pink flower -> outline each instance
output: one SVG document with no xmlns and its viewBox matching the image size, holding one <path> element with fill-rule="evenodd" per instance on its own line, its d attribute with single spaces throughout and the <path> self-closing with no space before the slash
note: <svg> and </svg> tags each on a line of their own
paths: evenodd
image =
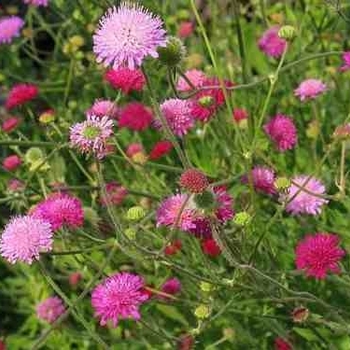
<svg viewBox="0 0 350 350">
<path fill-rule="evenodd" d="M 131 102 L 124 107 L 121 111 L 118 124 L 120 128 L 126 127 L 131 130 L 137 131 L 141 131 L 147 129 L 151 124 L 153 119 L 153 115 L 151 109 L 138 102 Z"/>
<path fill-rule="evenodd" d="M 70 142 L 72 146 L 78 148 L 82 153 L 95 155 L 98 159 L 102 159 L 106 155 L 108 142 L 111 138 L 113 134 L 113 121 L 106 116 L 101 118 L 94 116 L 88 114 L 86 121 L 79 123 L 74 124 L 70 129 Z"/>
<path fill-rule="evenodd" d="M 105 116 L 107 116 L 112 119 L 117 119 L 119 112 L 119 110 L 115 103 L 109 100 L 105 100 L 99 99 L 94 102 L 94 103 L 90 109 L 86 111 L 86 115 L 95 116 L 101 118 Z"/>
<path fill-rule="evenodd" d="M 25 189 L 25 185 L 22 181 L 15 179 L 10 179 L 7 184 L 7 187 L 10 191 L 15 192 L 19 192 Z"/>
<path fill-rule="evenodd" d="M 190 21 L 182 21 L 179 26 L 177 34 L 179 37 L 184 39 L 192 35 L 192 34 L 194 30 L 194 24 Z"/>
<path fill-rule="evenodd" d="M 192 193 L 201 193 L 205 191 L 209 185 L 209 181 L 205 174 L 199 170 L 194 168 L 189 168 L 184 171 L 181 175 L 179 181 L 179 185 L 183 188 Z"/>
<path fill-rule="evenodd" d="M 133 143 L 129 145 L 128 146 L 126 152 L 125 152 L 128 157 L 132 158 L 135 154 L 140 153 L 144 153 L 144 149 L 142 145 L 143 144 L 137 143 Z"/>
<path fill-rule="evenodd" d="M 287 41 L 283 39 L 278 36 L 278 33 L 280 28 L 279 26 L 275 26 L 271 28 L 270 28 L 264 32 L 258 42 L 259 49 L 269 56 L 275 58 L 281 57 L 287 45 Z"/>
<path fill-rule="evenodd" d="M 24 25 L 24 21 L 19 17 L 15 16 L 7 16 L 9 17 L 4 17 L 0 19 L 0 45 L 3 44 L 10 44 L 15 37 L 19 37 L 20 33 L 21 30 Z"/>
<path fill-rule="evenodd" d="M 350 70 L 350 51 L 346 51 L 348 52 L 344 52 L 342 56 L 343 61 L 343 65 L 340 67 L 340 71 L 346 71 Z"/>
<path fill-rule="evenodd" d="M 284 339 L 280 337 L 276 337 L 274 343 L 274 349 L 277 350 L 292 350 L 292 347 L 289 342 L 288 342 Z"/>
<path fill-rule="evenodd" d="M 79 283 L 82 280 L 83 276 L 80 272 L 74 272 L 69 275 L 69 283 L 72 287 L 76 287 Z"/>
<path fill-rule="evenodd" d="M 233 111 L 233 117 L 236 122 L 239 123 L 242 121 L 247 119 L 248 117 L 248 113 L 245 109 L 241 108 L 235 108 Z"/>
<path fill-rule="evenodd" d="M 185 135 L 190 129 L 194 127 L 194 120 L 191 114 L 191 106 L 189 102 L 185 100 L 175 99 L 170 99 L 163 102 L 160 106 L 161 112 L 165 118 L 172 132 L 177 136 L 181 137 Z M 161 123 L 157 120 L 155 124 L 157 128 L 158 127 L 162 127 Z"/>
<path fill-rule="evenodd" d="M 44 7 L 48 6 L 48 1 L 50 0 L 24 0 L 24 3 L 27 4 L 35 6 L 44 6 Z"/>
<path fill-rule="evenodd" d="M 36 310 L 37 316 L 38 318 L 51 324 L 57 319 L 64 313 L 65 309 L 63 302 L 59 297 L 55 296 L 54 297 L 50 297 L 46 299 L 37 305 Z"/>
<path fill-rule="evenodd" d="M 214 239 L 210 238 L 209 239 L 205 239 L 201 244 L 202 249 L 203 253 L 211 257 L 216 257 L 220 255 L 221 255 L 221 250 L 220 248 Z"/>
<path fill-rule="evenodd" d="M 166 280 L 160 288 L 162 292 L 170 295 L 174 295 L 180 293 L 181 289 L 181 283 L 179 279 L 175 277 L 174 277 Z M 159 298 L 165 300 L 170 300 L 172 299 L 166 296 L 160 295 L 159 294 Z"/>
<path fill-rule="evenodd" d="M 163 140 L 159 141 L 155 144 L 150 152 L 149 157 L 150 160 L 156 160 L 170 153 L 173 148 L 173 144 L 170 141 L 166 140 Z"/>
<path fill-rule="evenodd" d="M 301 175 L 293 178 L 292 180 L 292 184 L 289 188 L 287 195 L 282 195 L 281 199 L 287 202 L 286 211 L 294 215 L 304 214 L 316 215 L 320 213 L 322 206 L 329 202 L 321 196 L 325 193 L 325 186 L 316 178 L 305 175 Z M 305 190 L 301 189 L 305 187 Z"/>
<path fill-rule="evenodd" d="M 339 248 L 339 238 L 337 235 L 325 233 L 317 233 L 313 235 L 308 235 L 301 241 L 298 244 L 295 251 L 296 257 L 295 262 L 298 270 L 304 270 L 307 276 L 311 276 L 317 279 L 324 279 L 328 272 L 340 273 L 339 261 L 343 258 L 346 253 L 343 249 Z"/>
<path fill-rule="evenodd" d="M 15 155 L 12 155 L 5 158 L 2 163 L 3 168 L 4 168 L 8 171 L 13 171 L 17 169 L 22 163 L 22 162 L 19 156 Z"/>
<path fill-rule="evenodd" d="M 95 316 L 100 318 L 100 325 L 104 326 L 110 320 L 115 328 L 117 326 L 119 319 L 131 318 L 138 321 L 141 317 L 139 310 L 139 306 L 143 304 L 148 299 L 148 295 L 143 292 L 144 284 L 143 278 L 137 275 L 125 272 L 121 272 L 107 278 L 92 291 L 91 303 L 95 311 Z"/>
<path fill-rule="evenodd" d="M 294 90 L 294 95 L 298 97 L 299 97 L 300 101 L 304 101 L 312 99 L 314 99 L 319 95 L 326 91 L 327 87 L 321 80 L 315 79 L 307 79 L 300 83 L 300 84 L 297 89 Z"/>
<path fill-rule="evenodd" d="M 230 220 L 234 217 L 233 203 L 233 199 L 226 189 L 225 186 L 217 186 L 213 188 L 213 190 L 214 198 L 216 202 L 216 206 L 215 215 L 219 222 L 222 224 Z"/>
<path fill-rule="evenodd" d="M 49 197 L 38 204 L 36 206 L 31 213 L 33 217 L 42 219 L 50 223 L 53 231 L 55 231 L 65 226 L 69 228 L 73 228 L 81 227 L 84 222 L 84 214 L 81 201 L 77 198 L 64 193 L 56 193 L 49 196 Z"/>
<path fill-rule="evenodd" d="M 128 192 L 126 188 L 114 181 L 113 181 L 106 184 L 106 196 L 103 196 L 100 200 L 101 204 L 105 206 L 110 205 L 120 205 L 126 196 L 127 196 Z"/>
<path fill-rule="evenodd" d="M 132 70 L 128 68 L 122 68 L 124 67 L 116 69 L 118 70 L 111 69 L 107 71 L 104 77 L 106 81 L 108 81 L 113 88 L 122 90 L 124 94 L 128 94 L 132 91 L 140 91 L 143 89 L 146 82 L 145 78 L 142 72 L 138 69 Z"/>
<path fill-rule="evenodd" d="M 39 91 L 38 90 L 37 86 L 33 84 L 18 84 L 14 86 L 13 86 L 8 95 L 5 103 L 5 107 L 9 110 L 22 105 L 28 102 L 37 97 Z"/>
<path fill-rule="evenodd" d="M 272 118 L 269 122 L 264 125 L 264 129 L 267 134 L 273 142 L 278 150 L 281 152 L 292 149 L 296 145 L 297 141 L 297 130 L 291 118 L 278 113 L 276 116 Z"/>
<path fill-rule="evenodd" d="M 6 226 L 0 240 L 0 252 L 3 257 L 11 263 L 13 264 L 19 261 L 30 264 L 35 260 L 39 260 L 39 252 L 49 252 L 52 248 L 53 240 L 52 238 L 53 234 L 51 226 L 48 222 L 29 216 L 19 216 L 17 217 L 13 217 Z"/>
<path fill-rule="evenodd" d="M 275 172 L 271 169 L 267 167 L 263 166 L 255 166 L 252 170 L 251 174 L 252 178 L 253 185 L 255 190 L 269 195 L 272 195 L 276 193 L 276 190 L 274 185 L 275 177 Z M 247 175 L 245 175 L 242 179 L 243 184 L 244 183 L 249 184 L 249 179 Z"/>
<path fill-rule="evenodd" d="M 157 47 L 166 45 L 166 32 L 163 28 L 163 23 L 160 18 L 138 4 L 134 4 L 127 2 L 123 2 L 118 8 L 114 7 L 110 8 L 105 14 L 100 21 L 99 27 L 93 37 L 93 50 L 97 57 L 97 62 L 102 63 L 106 66 L 111 66 L 115 69 L 126 66 L 130 69 L 134 69 L 140 66 L 146 57 L 149 56 L 158 58 Z"/>
<path fill-rule="evenodd" d="M 2 124 L 2 130 L 7 133 L 9 133 L 15 130 L 20 123 L 21 121 L 21 119 L 16 117 L 8 117 Z"/>
<path fill-rule="evenodd" d="M 207 79 L 208 79 L 203 71 L 195 69 L 187 70 L 184 74 L 194 87 L 195 88 L 199 88 L 205 84 L 206 80 Z M 176 87 L 178 91 L 184 92 L 193 90 L 193 89 L 183 77 L 180 77 L 177 83 Z"/>
</svg>

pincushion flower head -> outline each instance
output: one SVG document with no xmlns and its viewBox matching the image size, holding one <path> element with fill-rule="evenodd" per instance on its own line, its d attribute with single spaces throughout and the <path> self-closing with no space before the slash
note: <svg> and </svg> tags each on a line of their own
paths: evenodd
<svg viewBox="0 0 350 350">
<path fill-rule="evenodd" d="M 32 84 L 28 84 L 24 83 L 25 84 L 18 84 L 14 85 L 8 94 L 5 104 L 5 107 L 9 110 L 10 110 L 18 106 L 20 106 L 32 100 L 37 97 L 39 91 L 36 85 Z"/>
<path fill-rule="evenodd" d="M 128 104 L 121 110 L 120 115 L 118 122 L 118 126 L 121 128 L 125 127 L 131 130 L 138 131 L 142 131 L 148 128 L 151 124 L 153 120 L 153 115 L 151 109 L 139 102 L 132 102 Z"/>
<path fill-rule="evenodd" d="M 266 133 L 270 138 L 275 145 L 278 151 L 283 152 L 292 149 L 296 145 L 297 141 L 297 130 L 291 118 L 287 116 L 281 114 L 277 114 L 276 116 L 272 118 L 269 122 L 264 125 L 264 129 Z"/>
<path fill-rule="evenodd" d="M 9 117 L 3 122 L 1 128 L 4 132 L 9 133 L 10 133 L 16 129 L 19 125 L 21 123 L 21 119 L 16 117 Z"/>
<path fill-rule="evenodd" d="M 275 26 L 271 28 L 270 28 L 264 32 L 258 42 L 259 49 L 269 56 L 275 58 L 281 57 L 287 45 L 287 41 L 279 37 L 278 34 L 280 28 L 279 26 Z"/>
<path fill-rule="evenodd" d="M 76 228 L 82 226 L 84 221 L 84 214 L 82 205 L 81 201 L 77 198 L 65 193 L 55 193 L 50 196 L 38 204 L 36 206 L 31 213 L 32 216 L 38 218 L 42 219 L 50 223 L 52 228 L 54 231 L 63 227 L 64 226 L 70 228 Z"/>
<path fill-rule="evenodd" d="M 199 88 L 204 85 L 204 84 L 207 78 L 208 79 L 204 72 L 200 70 L 196 69 L 187 70 L 184 74 L 186 77 L 191 83 L 193 87 L 189 84 L 184 77 L 181 76 L 178 81 L 176 87 L 178 91 L 184 92 L 193 90 L 193 88 Z"/>
<path fill-rule="evenodd" d="M 106 81 L 108 81 L 111 86 L 116 89 L 120 89 L 124 94 L 128 94 L 132 91 L 141 91 L 143 88 L 146 82 L 145 78 L 141 70 L 137 69 L 132 70 L 126 67 L 122 67 L 115 70 L 111 69 L 107 71 L 104 77 Z"/>
<path fill-rule="evenodd" d="M 299 97 L 300 101 L 304 101 L 312 99 L 314 99 L 318 96 L 323 93 L 327 90 L 327 86 L 321 80 L 315 79 L 307 79 L 300 83 L 300 85 L 294 91 L 294 95 L 298 97 Z"/>
<path fill-rule="evenodd" d="M 10 155 L 3 160 L 2 165 L 7 171 L 13 171 L 17 169 L 22 163 L 22 162 L 21 158 L 17 155 Z"/>
<path fill-rule="evenodd" d="M 325 192 L 325 187 L 319 179 L 305 175 L 301 175 L 299 176 L 295 176 L 291 181 L 291 186 L 290 186 L 287 194 L 282 195 L 281 199 L 287 202 L 286 207 L 286 211 L 293 215 L 304 214 L 315 215 L 320 214 L 321 210 L 324 205 L 329 201 L 321 197 Z M 301 189 L 305 187 L 305 190 Z"/>
<path fill-rule="evenodd" d="M 291 350 L 293 349 L 289 342 L 283 338 L 279 337 L 276 337 L 274 341 L 274 350 Z"/>
<path fill-rule="evenodd" d="M 39 254 L 42 252 L 47 252 L 52 249 L 53 239 L 52 240 L 53 232 L 49 223 L 41 219 L 35 218 L 31 216 L 18 216 L 12 218 L 6 226 L 2 234 L 0 241 L 0 254 L 8 261 L 13 264 L 18 261 L 30 264 L 35 260 L 39 259 Z"/>
<path fill-rule="evenodd" d="M 90 109 L 86 111 L 86 115 L 95 116 L 101 118 L 105 116 L 107 116 L 111 118 L 112 119 L 117 119 L 119 113 L 119 109 L 113 101 L 109 100 L 97 99 L 94 103 Z"/>
<path fill-rule="evenodd" d="M 343 61 L 343 65 L 340 67 L 340 71 L 342 71 L 342 72 L 350 70 L 350 51 L 346 51 L 348 52 L 344 52 L 342 56 Z"/>
<path fill-rule="evenodd" d="M 38 318 L 51 324 L 52 323 L 57 319 L 64 313 L 65 309 L 63 302 L 59 297 L 55 296 L 54 297 L 50 297 L 46 299 L 37 305 L 36 309 L 36 313 Z"/>
<path fill-rule="evenodd" d="M 24 3 L 27 4 L 35 6 L 44 6 L 44 7 L 48 6 L 48 1 L 50 0 L 24 0 Z"/>
<path fill-rule="evenodd" d="M 139 4 L 133 4 L 129 2 L 124 2 L 118 7 L 113 7 L 109 9 L 100 21 L 99 26 L 93 37 L 93 50 L 97 57 L 97 62 L 102 63 L 106 66 L 112 66 L 114 70 L 124 66 L 130 69 L 134 69 L 140 66 L 145 58 L 149 56 L 158 58 L 157 47 L 166 45 L 166 32 L 163 28 L 163 22 L 159 17 L 153 14 Z"/>
<path fill-rule="evenodd" d="M 313 235 L 308 235 L 302 240 L 298 244 L 295 251 L 296 256 L 295 261 L 298 270 L 304 270 L 307 276 L 311 276 L 317 279 L 324 279 L 328 272 L 336 273 L 340 273 L 339 261 L 345 256 L 345 251 L 339 247 L 340 240 L 338 236 L 334 234 L 324 233 L 317 233 Z"/>
<path fill-rule="evenodd" d="M 173 133 L 177 136 L 181 137 L 185 135 L 190 129 L 194 127 L 194 120 L 191 114 L 191 103 L 186 100 L 174 99 L 170 99 L 163 102 L 160 106 L 160 110 L 167 122 L 169 127 Z M 162 127 L 161 121 L 155 121 L 155 127 Z"/>
<path fill-rule="evenodd" d="M 7 16 L 9 17 L 4 17 L 0 19 L 0 45 L 3 44 L 10 44 L 14 38 L 19 36 L 20 32 L 24 25 L 24 21 L 19 17 L 15 16 Z"/>
<path fill-rule="evenodd" d="M 162 292 L 170 295 L 174 295 L 180 293 L 181 291 L 181 283 L 179 279 L 175 277 L 174 277 L 167 279 L 162 285 L 160 289 L 161 289 Z M 171 298 L 167 296 L 163 295 L 159 295 L 159 298 L 165 300 L 171 300 Z"/>
<path fill-rule="evenodd" d="M 101 204 L 105 206 L 110 205 L 120 205 L 123 201 L 126 196 L 127 196 L 128 192 L 126 188 L 114 181 L 112 181 L 108 183 L 107 182 L 105 190 L 106 194 L 105 196 L 104 194 L 100 200 Z"/>
<path fill-rule="evenodd" d="M 156 160 L 170 153 L 173 148 L 173 144 L 168 140 L 160 140 L 162 141 L 158 141 L 153 147 L 149 154 L 149 159 L 152 160 Z"/>
<path fill-rule="evenodd" d="M 95 316 L 99 318 L 102 326 L 106 325 L 108 321 L 111 321 L 114 327 L 116 327 L 120 319 L 125 319 L 130 318 L 138 321 L 141 317 L 139 312 L 139 308 L 149 297 L 144 291 L 143 289 L 145 285 L 144 280 L 141 276 L 126 272 L 121 272 L 107 278 L 92 291 L 91 304 L 95 311 Z"/>
<path fill-rule="evenodd" d="M 252 170 L 251 172 L 252 182 L 255 190 L 269 195 L 272 195 L 276 193 L 276 190 L 274 185 L 275 179 L 275 172 L 270 168 L 263 166 L 255 166 Z M 249 179 L 247 175 L 246 175 L 242 178 L 242 182 L 249 184 Z"/>
<path fill-rule="evenodd" d="M 88 115 L 86 121 L 72 125 L 70 129 L 70 142 L 72 146 L 80 150 L 82 153 L 95 155 L 98 159 L 102 159 L 106 155 L 108 151 L 108 142 L 113 134 L 113 121 L 106 116 L 100 118 L 92 115 Z"/>
</svg>

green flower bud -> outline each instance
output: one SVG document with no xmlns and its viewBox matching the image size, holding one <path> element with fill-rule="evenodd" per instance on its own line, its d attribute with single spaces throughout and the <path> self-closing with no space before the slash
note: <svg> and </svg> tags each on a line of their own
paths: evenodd
<svg viewBox="0 0 350 350">
<path fill-rule="evenodd" d="M 168 39 L 167 43 L 165 47 L 160 47 L 158 48 L 159 60 L 165 65 L 172 67 L 174 67 L 178 65 L 182 62 L 186 55 L 186 49 L 182 42 L 179 38 L 175 37 L 168 37 Z"/>
<path fill-rule="evenodd" d="M 210 314 L 210 309 L 207 305 L 203 304 L 201 304 L 195 309 L 194 314 L 198 319 L 203 319 L 208 318 L 208 317 Z"/>
<path fill-rule="evenodd" d="M 211 96 L 204 96 L 200 98 L 199 98 L 198 102 L 200 106 L 207 108 L 212 106 L 214 103 L 214 98 Z"/>
<path fill-rule="evenodd" d="M 131 240 L 135 240 L 136 236 L 136 232 L 135 230 L 131 228 L 127 228 L 124 232 L 124 233 L 126 236 L 127 237 Z"/>
<path fill-rule="evenodd" d="M 126 214 L 126 219 L 130 221 L 138 221 L 145 217 L 146 213 L 146 211 L 140 206 L 135 206 L 129 209 L 128 210 Z"/>
<path fill-rule="evenodd" d="M 291 184 L 291 182 L 288 178 L 284 177 L 279 177 L 275 180 L 274 185 L 278 191 L 287 191 Z"/>
<path fill-rule="evenodd" d="M 243 211 L 236 214 L 233 220 L 236 225 L 241 226 L 245 226 L 249 224 L 251 220 L 251 218 L 250 214 L 245 211 Z"/>
<path fill-rule="evenodd" d="M 32 147 L 27 150 L 27 151 L 24 158 L 26 163 L 31 164 L 44 158 L 44 155 L 41 149 L 37 147 Z"/>
<path fill-rule="evenodd" d="M 216 203 L 214 195 L 211 191 L 204 191 L 203 193 L 197 194 L 194 197 L 194 201 L 198 208 L 203 209 L 210 209 L 215 207 L 216 205 Z"/>
<path fill-rule="evenodd" d="M 201 282 L 200 285 L 200 289 L 204 292 L 208 293 L 211 292 L 214 288 L 215 287 L 211 284 L 207 282 Z"/>
<path fill-rule="evenodd" d="M 282 26 L 279 31 L 278 34 L 279 37 L 286 40 L 292 40 L 295 38 L 296 34 L 296 30 L 293 26 L 287 25 L 283 26 Z"/>
</svg>

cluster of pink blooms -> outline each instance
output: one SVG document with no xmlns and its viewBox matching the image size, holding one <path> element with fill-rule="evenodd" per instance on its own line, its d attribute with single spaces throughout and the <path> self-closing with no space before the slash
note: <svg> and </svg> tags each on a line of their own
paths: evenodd
<svg viewBox="0 0 350 350">
<path fill-rule="evenodd" d="M 55 296 L 54 297 L 50 297 L 46 299 L 37 305 L 36 309 L 37 317 L 41 320 L 45 321 L 51 324 L 57 320 L 64 312 L 65 311 L 65 307 L 62 300 L 59 297 Z"/>
<path fill-rule="evenodd" d="M 280 28 L 279 26 L 274 26 L 265 31 L 261 37 L 258 42 L 258 45 L 261 51 L 262 51 L 267 55 L 274 58 L 277 58 L 281 56 L 286 48 L 287 44 L 287 41 L 282 38 L 281 39 L 278 35 Z"/>
<path fill-rule="evenodd" d="M 300 83 L 300 85 L 294 91 L 295 96 L 296 96 L 301 100 L 299 101 L 304 101 L 312 99 L 314 99 L 318 96 L 323 93 L 327 90 L 327 86 L 320 80 L 316 79 L 307 79 Z"/>
</svg>

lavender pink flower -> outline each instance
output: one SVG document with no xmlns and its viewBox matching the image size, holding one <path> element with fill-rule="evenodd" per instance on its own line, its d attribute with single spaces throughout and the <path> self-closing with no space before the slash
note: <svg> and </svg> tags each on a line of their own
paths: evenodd
<svg viewBox="0 0 350 350">
<path fill-rule="evenodd" d="M 290 117 L 281 114 L 277 114 L 276 116 L 272 118 L 269 122 L 264 125 L 264 129 L 267 134 L 275 145 L 278 151 L 283 152 L 290 149 L 294 148 L 297 142 L 297 130 L 293 121 Z"/>
<path fill-rule="evenodd" d="M 24 21 L 19 17 L 15 16 L 7 16 L 9 17 L 4 17 L 0 19 L 0 45 L 3 44 L 10 44 L 15 37 L 19 37 L 21 29 L 22 29 L 24 25 Z"/>
<path fill-rule="evenodd" d="M 72 146 L 80 150 L 82 153 L 95 155 L 98 159 L 102 159 L 106 155 L 108 151 L 108 142 L 113 134 L 113 121 L 106 116 L 100 118 L 92 115 L 88 115 L 86 121 L 79 123 L 74 124 L 70 129 L 70 142 Z"/>
<path fill-rule="evenodd" d="M 30 264 L 35 260 L 38 260 L 40 252 L 47 252 L 52 249 L 53 239 L 52 240 L 53 232 L 49 223 L 41 219 L 35 218 L 31 216 L 18 216 L 12 218 L 6 226 L 0 240 L 0 254 L 8 261 L 13 264 L 19 261 Z"/>
<path fill-rule="evenodd" d="M 336 235 L 327 233 L 317 233 L 313 235 L 308 235 L 301 241 L 298 244 L 295 251 L 296 257 L 295 262 L 298 270 L 304 270 L 307 276 L 311 276 L 317 279 L 324 279 L 328 272 L 336 273 L 340 273 L 339 261 L 345 256 L 345 251 L 339 247 L 340 238 Z"/>
<path fill-rule="evenodd" d="M 300 84 L 297 89 L 294 90 L 294 95 L 298 97 L 299 97 L 300 101 L 305 101 L 307 100 L 314 99 L 318 96 L 326 91 L 327 87 L 321 80 L 315 79 L 307 79 L 300 83 Z"/>
<path fill-rule="evenodd" d="M 44 7 L 48 6 L 48 4 L 49 0 L 24 0 L 24 3 L 27 4 L 35 6 L 44 6 Z"/>
<path fill-rule="evenodd" d="M 91 304 L 95 311 L 95 316 L 99 318 L 102 326 L 106 325 L 108 321 L 111 321 L 114 327 L 116 327 L 120 319 L 130 318 L 138 321 L 141 317 L 139 311 L 139 307 L 150 297 L 143 291 L 144 285 L 145 287 L 144 279 L 138 275 L 125 272 L 121 272 L 107 278 L 92 291 Z"/>
<path fill-rule="evenodd" d="M 252 182 L 255 190 L 269 195 L 272 195 L 276 193 L 276 190 L 274 185 L 275 177 L 275 172 L 270 168 L 263 166 L 255 166 L 252 170 L 251 174 L 252 178 Z M 248 184 L 249 182 L 248 175 L 244 176 L 242 180 L 243 182 Z"/>
<path fill-rule="evenodd" d="M 205 82 L 207 78 L 207 77 L 203 71 L 195 69 L 187 70 L 184 74 L 189 81 L 191 82 L 195 89 L 196 88 L 200 88 Z M 177 83 L 176 87 L 178 91 L 184 92 L 193 90 L 193 86 L 192 88 L 187 81 L 182 77 L 180 77 Z"/>
<path fill-rule="evenodd" d="M 149 56 L 158 58 L 157 47 L 166 45 L 166 32 L 163 28 L 163 23 L 161 19 L 140 5 L 127 2 L 123 2 L 119 7 L 113 7 L 108 10 L 102 18 L 93 38 L 93 50 L 97 57 L 97 62 L 102 63 L 106 66 L 112 66 L 114 70 L 125 66 L 130 69 L 134 69 L 140 66 L 146 57 Z"/>
<path fill-rule="evenodd" d="M 276 58 L 281 57 L 287 45 L 287 41 L 279 37 L 278 34 L 280 28 L 279 26 L 275 26 L 271 28 L 270 28 L 264 32 L 258 42 L 258 45 L 261 51 L 262 51 L 267 55 L 271 57 Z"/>
<path fill-rule="evenodd" d="M 100 118 L 107 116 L 112 119 L 117 119 L 119 113 L 119 109 L 113 101 L 109 100 L 97 99 L 94 103 L 91 108 L 86 111 L 86 115 L 99 117 Z"/>
<path fill-rule="evenodd" d="M 45 321 L 51 324 L 55 321 L 64 313 L 65 309 L 63 302 L 59 297 L 55 296 L 54 297 L 50 297 L 46 299 L 37 305 L 36 309 L 37 317 L 41 320 Z"/>
</svg>

